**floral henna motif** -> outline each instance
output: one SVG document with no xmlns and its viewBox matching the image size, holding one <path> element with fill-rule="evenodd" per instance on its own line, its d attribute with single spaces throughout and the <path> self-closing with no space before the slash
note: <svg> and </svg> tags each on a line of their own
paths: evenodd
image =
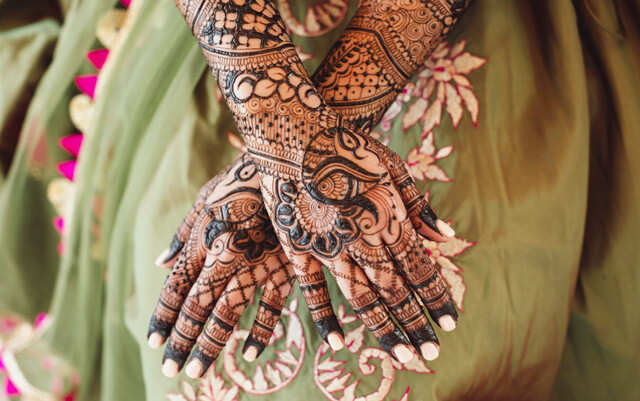
<svg viewBox="0 0 640 401">
<path fill-rule="evenodd" d="M 202 374 L 224 346 L 247 303 L 252 299 L 256 289 L 265 285 L 260 305 L 264 312 L 259 314 L 255 322 L 256 329 L 251 344 L 260 350 L 266 346 L 270 334 L 293 284 L 293 270 L 283 254 L 261 199 L 255 176 L 256 172 L 255 165 L 248 156 L 244 155 L 226 171 L 202 189 L 201 194 L 207 193 L 206 198 L 189 232 L 189 236 L 166 282 L 150 324 L 149 334 L 159 336 L 156 346 L 169 337 L 164 360 L 171 360 L 174 372 L 180 369 L 197 340 L 198 346 L 194 353 L 202 363 L 199 372 L 192 372 L 195 377 Z"/>
<path fill-rule="evenodd" d="M 260 175 L 264 200 L 280 240 L 299 277 L 309 274 L 310 261 L 315 257 L 329 266 L 348 299 L 383 296 L 381 301 L 392 302 L 387 296 L 404 279 L 388 260 L 367 259 L 369 251 L 385 244 L 391 245 L 410 237 L 417 244 L 417 236 L 408 219 L 401 197 L 379 155 L 374 152 L 369 139 L 353 130 L 323 101 L 306 75 L 291 43 L 282 29 L 281 19 L 272 3 L 266 1 L 222 0 L 206 2 L 191 18 L 189 3 L 180 5 L 214 72 Z M 364 311 L 371 316 L 369 327 L 378 338 L 391 337 L 386 343 L 388 349 L 404 342 L 403 338 L 386 328 L 394 326 L 392 320 L 375 321 L 380 312 L 374 308 Z M 363 259 L 361 269 L 354 265 L 352 247 L 362 250 L 356 257 Z M 423 260 L 437 274 L 425 252 Z M 387 256 L 391 262 L 402 254 Z M 384 279 L 380 279 L 380 271 L 387 273 Z M 449 302 L 446 291 L 442 297 Z M 256 13 L 263 17 L 259 20 L 255 17 Z"/>
<path fill-rule="evenodd" d="M 371 28 L 386 31 L 395 29 L 388 22 L 397 17 L 391 17 L 386 20 L 379 18 L 377 3 L 382 7 L 399 9 L 395 3 L 387 1 L 374 2 L 363 1 L 362 7 L 341 40 L 332 50 L 324 66 L 341 65 L 350 69 L 321 69 L 313 76 L 321 92 L 329 101 L 345 118 L 344 124 L 367 131 L 376 124 L 383 112 L 393 100 L 399 90 L 406 82 L 408 76 L 412 75 L 412 66 L 420 65 L 422 61 L 419 56 L 404 69 L 407 74 L 393 70 L 395 62 L 380 62 L 380 59 L 388 58 L 389 52 L 377 42 L 371 42 L 372 35 L 362 35 L 362 27 L 367 27 L 366 31 L 376 33 Z M 415 186 L 402 160 L 394 153 L 373 139 L 368 145 L 376 153 L 382 156 L 390 176 L 408 210 L 410 218 L 420 233 L 429 237 L 432 231 L 439 232 L 435 225 L 436 217 Z M 420 306 L 412 295 L 403 287 L 388 289 L 372 284 L 405 329 L 412 343 L 417 346 L 427 341 L 437 342 L 435 335 L 421 312 Z M 311 309 L 312 316 L 324 338 L 330 331 L 341 331 L 331 309 L 322 272 L 318 271 L 307 274 L 302 274 L 297 277 Z M 282 292 L 275 293 L 269 289 L 271 282 L 268 280 L 259 306 L 256 321 L 250 335 L 245 344 L 245 352 L 249 346 L 255 346 L 260 353 L 269 339 L 279 315 L 279 311 L 284 300 L 281 296 Z M 267 99 L 277 93 L 280 101 L 289 101 L 295 96 L 303 99 L 306 86 L 295 90 L 294 86 L 304 81 L 304 71 L 294 65 L 285 68 L 276 68 L 268 70 L 260 90 L 261 98 Z M 228 17 L 223 18 L 219 13 L 202 32 L 210 37 L 209 44 L 226 42 L 239 48 L 249 45 L 249 40 L 256 44 L 260 38 L 260 45 L 272 44 L 280 38 L 281 27 L 276 24 L 271 29 L 263 28 L 258 29 L 258 33 L 266 33 L 273 35 L 242 35 L 229 30 L 218 36 L 212 35 L 216 22 L 225 21 L 223 25 L 230 26 Z M 308 232 L 322 231 L 323 227 L 331 226 L 337 217 L 334 209 L 327 204 L 317 204 L 313 207 L 308 207 L 313 203 L 303 196 L 295 209 L 295 214 L 298 221 L 307 223 L 304 228 Z M 176 234 L 165 263 L 171 260 L 181 249 L 193 226 L 198 214 L 202 209 L 206 199 L 224 177 L 230 173 L 228 169 L 213 179 L 203 187 L 196 202 Z M 211 310 L 214 301 L 210 299 L 186 308 L 198 312 L 199 305 L 206 307 L 194 316 L 189 316 L 196 322 L 199 329 L 189 335 L 193 339 L 200 332 L 203 324 Z M 439 311 L 444 304 L 436 305 L 436 301 L 426 302 L 434 319 L 446 313 L 456 316 L 455 308 L 450 307 L 443 309 L 438 314 L 431 311 L 435 305 Z M 206 3 L 194 8 L 194 2 L 183 2 L 188 19 L 208 7 Z M 362 247 L 351 245 L 350 251 L 354 260 L 363 267 L 367 262 L 358 255 Z M 338 180 L 334 177 L 323 177 L 323 182 L 319 187 L 320 191 L 332 187 Z M 374 332 L 383 342 L 388 330 L 390 320 L 388 320 Z M 359 77 L 355 76 L 363 70 L 364 64 L 367 72 L 397 78 L 387 80 L 370 76 Z M 324 241 L 314 241 L 318 249 L 328 249 L 336 238 L 324 238 Z M 336 91 L 337 86 L 339 92 L 352 94 L 350 99 L 326 96 Z M 219 347 L 212 346 L 201 359 L 209 359 L 219 351 Z M 192 345 L 193 341 L 181 343 L 180 360 Z M 456 18 L 448 18 L 440 24 L 446 28 L 440 36 L 448 31 Z M 432 39 L 437 29 L 423 31 L 431 38 L 424 38 L 424 42 L 430 43 L 441 38 Z M 420 14 L 424 12 L 413 5 L 404 11 Z M 358 90 L 358 85 L 364 87 L 363 82 L 376 83 L 375 88 L 368 87 L 363 90 Z M 345 84 L 344 75 L 352 71 L 355 78 Z M 265 21 L 254 16 L 246 19 L 251 23 Z M 341 193 L 342 198 L 349 196 L 349 189 L 344 187 Z M 228 7 L 232 15 L 239 10 L 238 5 Z M 352 142 L 349 146 L 358 141 L 354 135 L 345 135 Z M 428 300 L 426 291 L 418 291 L 424 301 Z M 255 82 L 251 77 L 245 76 L 244 84 Z M 226 216 L 217 220 L 217 224 L 224 226 Z M 256 250 L 256 241 L 244 241 Z M 387 261 L 386 270 L 393 270 L 392 261 Z M 399 339 L 401 333 L 396 329 L 392 338 Z M 171 324 L 165 324 L 165 338 L 170 328 Z M 218 323 L 212 326 L 213 330 L 224 326 Z M 237 201 L 241 203 L 243 197 L 240 190 Z M 370 292 L 360 298 L 372 298 Z M 306 238 L 298 238 L 304 246 Z M 352 304 L 358 304 L 358 299 L 352 299 Z M 240 315 L 228 315 L 232 320 Z M 417 285 L 424 284 L 416 280 L 412 280 Z M 381 88 L 381 93 L 370 93 Z M 299 125 L 304 132 L 304 121 Z M 368 177 L 370 182 L 375 181 L 375 177 Z M 194 282 L 186 278 L 179 281 Z M 285 210 L 284 217 L 292 212 Z M 228 333 L 218 338 L 228 338 Z M 273 14 L 272 7 L 266 14 Z M 396 33 L 401 25 L 396 24 Z M 376 300 L 378 310 L 381 304 Z M 234 101 L 243 101 L 236 97 Z M 173 316 L 177 314 L 173 307 Z M 313 96 L 312 101 L 319 101 Z M 379 278 L 379 273 L 372 273 Z M 225 321 L 221 316 L 218 321 Z M 343 229 L 349 230 L 346 224 Z M 304 94 L 300 97 L 300 89 Z M 365 176 L 363 182 L 368 183 Z M 444 297 L 440 296 L 441 304 Z M 370 319 L 372 326 L 375 321 Z M 369 308 L 370 312 L 376 308 Z M 359 102 L 357 96 L 361 97 Z"/>
</svg>

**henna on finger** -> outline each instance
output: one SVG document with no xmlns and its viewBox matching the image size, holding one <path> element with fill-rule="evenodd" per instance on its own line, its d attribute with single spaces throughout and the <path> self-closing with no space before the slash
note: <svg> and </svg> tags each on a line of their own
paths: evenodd
<svg viewBox="0 0 640 401">
<path fill-rule="evenodd" d="M 429 312 L 430 316 L 439 326 L 444 327 L 447 331 L 451 330 L 450 323 L 454 326 L 458 316 L 457 311 L 448 291 L 446 283 L 429 257 L 421 241 L 417 241 L 417 234 L 410 222 L 404 222 L 404 229 L 396 242 L 387 244 L 388 249 L 398 264 L 402 272 Z M 449 316 L 445 325 L 442 324 L 442 317 Z"/>
<path fill-rule="evenodd" d="M 194 223 L 192 231 L 175 264 L 165 281 L 164 286 L 149 325 L 148 336 L 151 341 L 151 336 L 155 334 L 155 343 L 161 345 L 169 335 L 178 317 L 180 309 L 192 286 L 198 278 L 204 263 L 207 251 L 201 239 L 210 220 L 205 214 L 200 214 Z"/>
<path fill-rule="evenodd" d="M 197 340 L 197 346 L 194 351 L 187 366 L 187 374 L 191 377 L 200 377 L 217 357 L 226 344 L 239 320 L 242 313 L 254 295 L 260 283 L 265 281 L 269 275 L 278 275 L 291 276 L 285 271 L 289 268 L 282 263 L 278 257 L 274 255 L 267 258 L 264 263 L 252 266 L 247 265 L 235 271 L 234 275 L 217 301 L 203 332 L 199 336 Z M 285 280 L 284 285 L 288 286 L 289 280 Z"/>
<path fill-rule="evenodd" d="M 172 260 L 179 254 L 191 232 L 193 226 L 200 212 L 205 206 L 206 200 L 216 187 L 224 178 L 227 175 L 233 164 L 231 164 L 221 172 L 208 181 L 204 186 L 202 186 L 194 203 L 175 233 L 173 237 L 167 253 L 161 262 L 165 266 L 170 267 Z"/>
<path fill-rule="evenodd" d="M 439 341 L 428 319 L 424 313 L 423 308 L 414 295 L 410 287 L 405 282 L 403 275 L 396 267 L 384 244 L 373 245 L 364 241 L 358 244 L 349 245 L 349 252 L 356 264 L 360 266 L 370 281 L 376 292 L 402 328 L 417 351 L 421 353 L 426 359 L 431 360 L 437 358 Z"/>
<path fill-rule="evenodd" d="M 254 360 L 264 351 L 270 340 L 283 308 L 288 297 L 292 290 L 295 279 L 295 274 L 289 261 L 281 255 L 280 260 L 280 268 L 270 273 L 264 286 L 252 328 L 242 350 L 245 360 L 250 361 Z"/>
</svg>

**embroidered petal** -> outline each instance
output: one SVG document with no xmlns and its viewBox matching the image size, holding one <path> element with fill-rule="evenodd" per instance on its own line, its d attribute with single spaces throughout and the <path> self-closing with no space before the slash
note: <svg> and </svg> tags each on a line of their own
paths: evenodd
<svg viewBox="0 0 640 401">
<path fill-rule="evenodd" d="M 450 182 L 451 180 L 447 175 L 441 168 L 434 164 L 432 164 L 428 166 L 428 167 L 425 171 L 425 175 L 427 179 L 432 180 L 444 182 Z"/>
<path fill-rule="evenodd" d="M 470 242 L 460 238 L 455 237 L 447 241 L 439 244 L 439 248 L 443 255 L 447 257 L 454 257 L 461 254 L 476 243 Z"/>
<path fill-rule="evenodd" d="M 419 97 L 414 103 L 410 105 L 408 110 L 404 115 L 402 120 L 403 126 L 403 131 L 405 131 L 409 128 L 416 124 L 418 120 L 420 120 L 427 109 L 428 103 L 425 99 Z"/>
<path fill-rule="evenodd" d="M 479 110 L 479 106 L 478 101 L 476 97 L 473 92 L 469 89 L 464 87 L 458 87 L 458 91 L 464 102 L 466 108 L 469 112 L 471 116 L 474 126 L 477 122 Z"/>
<path fill-rule="evenodd" d="M 453 79 L 456 83 L 458 86 L 471 87 L 472 87 L 472 85 L 470 81 L 463 75 L 459 74 L 455 74 L 453 77 Z"/>
<path fill-rule="evenodd" d="M 435 156 L 436 161 L 437 160 L 445 158 L 449 156 L 452 152 L 454 147 L 452 146 L 446 146 L 440 149 L 439 149 Z"/>
<path fill-rule="evenodd" d="M 423 134 L 432 130 L 435 125 L 440 125 L 441 114 L 442 110 L 442 103 L 436 99 L 431 105 L 424 116 L 423 131 L 422 129 Z"/>
<path fill-rule="evenodd" d="M 466 52 L 459 56 L 454 59 L 454 64 L 455 68 L 458 73 L 467 74 L 480 67 L 486 63 L 487 59 L 471 55 L 470 53 Z"/>
<path fill-rule="evenodd" d="M 451 117 L 454 129 L 455 127 L 456 129 L 463 115 L 462 101 L 458 93 L 453 85 L 446 83 L 446 97 L 447 101 L 446 105 L 446 109 L 448 113 Z"/>
<path fill-rule="evenodd" d="M 464 49 L 466 45 L 466 40 L 464 39 L 457 43 L 451 48 L 451 52 L 450 57 L 453 58 L 457 57 Z"/>
</svg>

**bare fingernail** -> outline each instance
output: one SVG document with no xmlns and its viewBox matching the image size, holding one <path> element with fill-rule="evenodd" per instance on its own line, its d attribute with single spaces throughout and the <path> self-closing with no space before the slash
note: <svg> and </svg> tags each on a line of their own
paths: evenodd
<svg viewBox="0 0 640 401">
<path fill-rule="evenodd" d="M 197 359 L 192 359 L 188 364 L 186 367 L 186 374 L 191 378 L 195 379 L 201 377 L 203 367 L 201 362 Z"/>
<path fill-rule="evenodd" d="M 155 263 L 155 265 L 159 267 L 163 267 L 164 266 L 164 262 L 167 257 L 169 253 L 169 249 L 167 248 L 158 256 L 154 263 Z"/>
<path fill-rule="evenodd" d="M 443 330 L 448 332 L 454 330 L 456 327 L 456 323 L 452 316 L 448 315 L 443 315 L 438 321 L 439 325 Z"/>
<path fill-rule="evenodd" d="M 148 339 L 148 343 L 151 348 L 153 349 L 157 349 L 161 347 L 164 341 L 164 340 L 163 336 L 158 333 L 152 333 Z"/>
<path fill-rule="evenodd" d="M 449 237 L 453 237 L 455 236 L 455 232 L 451 227 L 450 225 L 439 219 L 438 219 L 436 223 L 436 226 L 438 229 L 444 236 Z"/>
<path fill-rule="evenodd" d="M 178 366 L 177 362 L 171 359 L 166 359 L 162 367 L 162 373 L 167 377 L 172 378 L 176 376 L 178 372 Z"/>
<path fill-rule="evenodd" d="M 334 351 L 337 351 L 341 350 L 344 346 L 344 341 L 343 337 L 339 334 L 335 332 L 331 332 L 327 337 L 327 340 L 330 346 Z"/>
<path fill-rule="evenodd" d="M 253 362 L 257 358 L 257 354 L 258 352 L 257 348 L 253 346 L 249 346 L 246 350 L 243 355 L 243 358 L 248 362 Z"/>
<path fill-rule="evenodd" d="M 396 357 L 400 362 L 404 364 L 412 360 L 414 356 L 413 352 L 409 349 L 409 347 L 403 344 L 399 344 L 401 345 L 398 345 L 393 348 L 393 352 Z"/>
<path fill-rule="evenodd" d="M 425 360 L 430 361 L 435 360 L 439 355 L 439 346 L 436 344 L 432 342 L 428 342 L 421 345 L 420 348 L 421 353 Z"/>
</svg>

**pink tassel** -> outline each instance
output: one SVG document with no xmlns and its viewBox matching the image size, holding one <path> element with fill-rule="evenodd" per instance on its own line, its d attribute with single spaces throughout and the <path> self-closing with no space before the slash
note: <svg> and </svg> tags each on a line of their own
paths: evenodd
<svg viewBox="0 0 640 401">
<path fill-rule="evenodd" d="M 131 0 L 120 0 L 120 1 L 124 6 L 128 8 L 130 6 Z"/>
<path fill-rule="evenodd" d="M 70 160 L 68 161 L 62 162 L 57 165 L 57 168 L 59 172 L 71 181 L 75 180 L 74 179 L 75 170 L 76 166 L 76 160 Z"/>
<path fill-rule="evenodd" d="M 83 134 L 79 133 L 80 134 L 74 134 L 66 136 L 60 139 L 60 143 L 61 147 L 73 155 L 77 157 L 80 151 L 81 146 L 83 141 Z"/>
<path fill-rule="evenodd" d="M 75 82 L 78 88 L 92 99 L 94 98 L 98 75 L 85 75 L 76 77 Z"/>
<path fill-rule="evenodd" d="M 13 383 L 8 377 L 5 382 L 5 390 L 4 388 L 5 394 L 9 397 L 16 397 L 20 395 L 20 393 Z"/>
<path fill-rule="evenodd" d="M 0 354 L 0 371 L 6 371 L 6 368 L 3 362 L 2 357 Z"/>
<path fill-rule="evenodd" d="M 96 69 L 101 70 L 104 65 L 109 54 L 109 49 L 98 49 L 96 50 L 92 50 L 87 53 L 87 58 Z"/>
</svg>

